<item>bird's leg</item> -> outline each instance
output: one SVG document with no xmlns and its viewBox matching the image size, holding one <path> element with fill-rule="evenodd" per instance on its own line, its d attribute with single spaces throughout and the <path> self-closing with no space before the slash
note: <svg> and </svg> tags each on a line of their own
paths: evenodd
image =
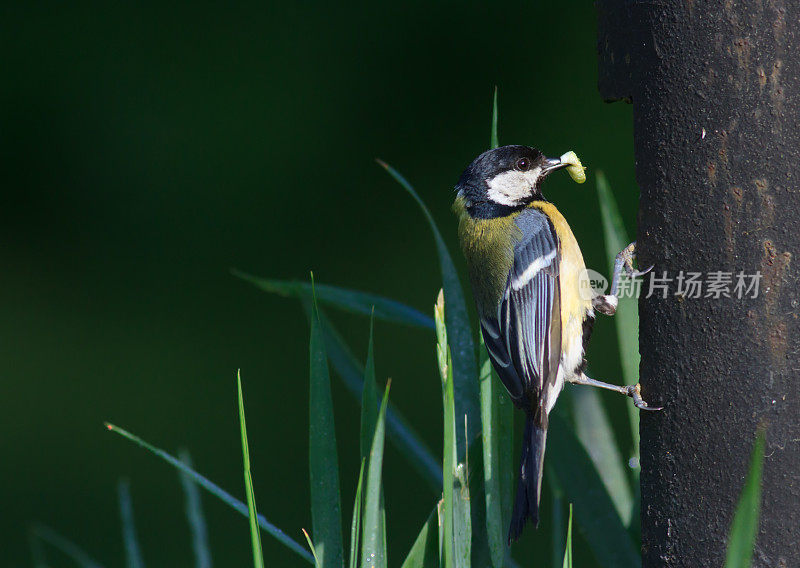
<svg viewBox="0 0 800 568">
<path fill-rule="evenodd" d="M 618 291 L 620 278 L 624 269 L 628 277 L 632 279 L 643 275 L 649 272 L 654 267 L 652 266 L 642 271 L 637 271 L 632 264 L 636 256 L 635 249 L 636 243 L 632 242 L 616 256 L 610 293 L 607 295 L 598 295 L 593 298 L 592 303 L 594 309 L 606 315 L 614 315 L 618 305 Z"/>
<path fill-rule="evenodd" d="M 639 384 L 628 386 L 621 386 L 603 382 L 592 379 L 583 373 L 581 373 L 568 381 L 574 384 L 592 386 L 614 391 L 623 394 L 632 398 L 636 407 L 642 410 L 661 410 L 663 407 L 651 407 L 642 399 L 641 392 L 641 388 Z"/>
</svg>

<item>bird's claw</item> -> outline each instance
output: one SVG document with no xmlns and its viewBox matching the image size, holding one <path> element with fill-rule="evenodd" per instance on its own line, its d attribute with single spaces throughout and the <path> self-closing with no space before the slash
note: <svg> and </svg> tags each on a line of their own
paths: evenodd
<svg viewBox="0 0 800 568">
<path fill-rule="evenodd" d="M 664 407 L 650 407 L 643 399 L 641 395 L 641 388 L 639 382 L 635 385 L 627 387 L 627 395 L 632 398 L 635 406 L 641 410 L 655 411 L 662 410 Z"/>
<path fill-rule="evenodd" d="M 633 262 L 636 257 L 635 247 L 636 249 L 636 243 L 632 242 L 624 249 L 619 253 L 618 257 L 622 259 L 624 269 L 628 277 L 632 279 L 647 274 L 655 266 L 653 265 L 642 271 L 639 271 L 634 268 Z"/>
<path fill-rule="evenodd" d="M 636 278 L 644 275 L 650 272 L 654 268 L 654 264 L 644 270 L 640 271 L 636 270 L 631 266 L 629 271 L 627 271 L 629 278 Z"/>
</svg>

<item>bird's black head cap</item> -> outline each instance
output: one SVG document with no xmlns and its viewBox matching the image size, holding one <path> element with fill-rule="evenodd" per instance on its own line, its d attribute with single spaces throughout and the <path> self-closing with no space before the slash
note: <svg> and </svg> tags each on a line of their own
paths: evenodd
<svg viewBox="0 0 800 568">
<path fill-rule="evenodd" d="M 504 216 L 524 207 L 533 200 L 543 199 L 539 186 L 540 182 L 551 172 L 566 166 L 560 159 L 547 159 L 538 149 L 520 145 L 509 145 L 486 151 L 477 157 L 463 172 L 456 186 L 456 190 L 465 203 L 467 210 L 473 218 L 492 218 Z"/>
</svg>

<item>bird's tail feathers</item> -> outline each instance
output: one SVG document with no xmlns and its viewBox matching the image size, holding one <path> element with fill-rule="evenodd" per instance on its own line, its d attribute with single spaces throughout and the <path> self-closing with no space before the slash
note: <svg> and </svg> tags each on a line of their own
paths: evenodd
<svg viewBox="0 0 800 568">
<path fill-rule="evenodd" d="M 528 416 L 526 422 L 517 489 L 508 536 L 509 545 L 519 537 L 526 522 L 530 518 L 536 528 L 539 524 L 539 505 L 547 431 L 545 426 L 537 425 L 533 416 Z"/>
</svg>

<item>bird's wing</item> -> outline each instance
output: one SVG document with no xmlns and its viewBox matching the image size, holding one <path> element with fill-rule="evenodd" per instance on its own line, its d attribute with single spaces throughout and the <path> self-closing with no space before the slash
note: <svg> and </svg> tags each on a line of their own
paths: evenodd
<svg viewBox="0 0 800 568">
<path fill-rule="evenodd" d="M 561 331 L 558 239 L 547 217 L 537 210 L 529 209 L 520 214 L 516 221 L 524 236 L 515 247 L 513 264 L 509 273 L 505 291 L 498 310 L 497 318 L 483 318 L 481 322 L 486 346 L 502 381 L 517 404 L 529 404 L 532 411 L 547 405 L 548 386 L 555 385 L 561 353 Z"/>
</svg>

